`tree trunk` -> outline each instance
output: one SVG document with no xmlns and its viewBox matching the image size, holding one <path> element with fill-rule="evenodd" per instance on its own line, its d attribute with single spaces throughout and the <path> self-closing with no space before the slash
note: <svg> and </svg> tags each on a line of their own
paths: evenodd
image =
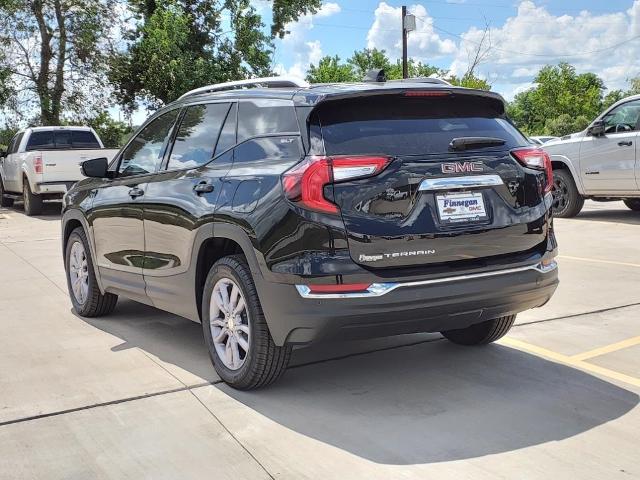
<svg viewBox="0 0 640 480">
<path fill-rule="evenodd" d="M 64 70 L 66 59 L 67 33 L 64 15 L 61 4 L 61 0 L 55 0 L 55 14 L 59 32 L 58 49 L 55 76 L 55 81 L 52 94 L 52 100 L 51 107 L 52 117 L 59 125 L 62 98 L 64 91 Z"/>
<path fill-rule="evenodd" d="M 35 81 L 36 87 L 36 91 L 40 101 L 41 113 L 41 123 L 44 125 L 53 125 L 59 123 L 59 112 L 57 116 L 53 111 L 51 93 L 49 87 L 50 65 L 53 55 L 51 45 L 51 41 L 53 34 L 47 24 L 45 18 L 43 0 L 35 0 L 31 2 L 31 10 L 37 22 L 41 41 L 40 52 L 40 66 Z"/>
</svg>

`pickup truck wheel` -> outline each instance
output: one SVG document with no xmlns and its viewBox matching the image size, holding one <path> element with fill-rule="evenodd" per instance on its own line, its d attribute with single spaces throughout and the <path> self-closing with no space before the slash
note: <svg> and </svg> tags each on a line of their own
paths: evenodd
<svg viewBox="0 0 640 480">
<path fill-rule="evenodd" d="M 581 210 L 584 204 L 584 199 L 578 191 L 574 180 L 570 172 L 564 169 L 553 170 L 554 183 L 552 192 L 553 198 L 553 205 L 552 207 L 554 216 L 562 218 L 568 218 L 575 217 Z"/>
<path fill-rule="evenodd" d="M 636 211 L 640 211 L 640 199 L 627 199 L 625 200 L 624 201 L 625 205 L 630 209 Z"/>
<path fill-rule="evenodd" d="M 23 193 L 24 211 L 27 216 L 32 216 L 41 214 L 43 205 L 43 201 L 41 196 L 34 194 L 31 190 L 27 179 L 24 179 L 23 184 Z"/>
<path fill-rule="evenodd" d="M 223 381 L 236 389 L 249 390 L 266 386 L 277 380 L 285 371 L 289 361 L 291 350 L 290 346 L 277 347 L 274 343 L 265 319 L 251 274 L 243 256 L 234 255 L 222 258 L 213 265 L 207 277 L 203 293 L 202 314 L 202 323 L 205 340 L 214 368 Z"/>
<path fill-rule="evenodd" d="M 65 263 L 68 289 L 73 306 L 77 314 L 84 317 L 95 317 L 107 315 L 113 311 L 116 305 L 118 296 L 110 293 L 102 294 L 98 286 L 91 257 L 87 238 L 83 228 L 77 227 L 70 235 L 65 248 Z"/>
<path fill-rule="evenodd" d="M 6 197 L 2 180 L 0 178 L 0 207 L 10 207 L 14 204 L 14 200 L 15 199 Z"/>
<path fill-rule="evenodd" d="M 442 331 L 442 335 L 450 341 L 457 344 L 464 345 L 481 345 L 491 343 L 501 338 L 509 331 L 516 319 L 516 315 L 510 315 L 472 325 L 466 328 L 454 330 Z"/>
</svg>

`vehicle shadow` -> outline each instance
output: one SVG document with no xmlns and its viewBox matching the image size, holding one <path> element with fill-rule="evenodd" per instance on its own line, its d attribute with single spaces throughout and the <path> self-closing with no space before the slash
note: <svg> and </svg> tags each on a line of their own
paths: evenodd
<svg viewBox="0 0 640 480">
<path fill-rule="evenodd" d="M 419 464 L 467 459 L 519 449 L 572 437 L 623 416 L 639 403 L 638 395 L 576 369 L 554 363 L 532 355 L 500 345 L 472 348 L 453 345 L 434 335 L 423 334 L 368 341 L 327 344 L 294 352 L 293 365 L 277 384 L 259 391 L 240 392 L 218 383 L 216 388 L 264 416 L 287 428 L 377 463 L 398 465 Z M 138 348 L 210 382 L 219 381 L 209 361 L 199 324 L 124 299 L 109 318 L 81 320 L 124 340 L 111 350 Z"/>
<path fill-rule="evenodd" d="M 632 225 L 640 225 L 640 212 L 627 209 L 610 209 L 584 210 L 571 220 L 585 220 L 606 222 L 615 223 L 622 223 Z"/>
<path fill-rule="evenodd" d="M 42 213 L 38 215 L 33 216 L 33 218 L 48 221 L 58 221 L 60 220 L 62 205 L 60 201 L 44 201 L 43 206 Z M 10 207 L 4 207 L 7 212 L 23 215 L 27 215 L 24 212 L 23 204 L 21 201 L 15 203 Z"/>
</svg>

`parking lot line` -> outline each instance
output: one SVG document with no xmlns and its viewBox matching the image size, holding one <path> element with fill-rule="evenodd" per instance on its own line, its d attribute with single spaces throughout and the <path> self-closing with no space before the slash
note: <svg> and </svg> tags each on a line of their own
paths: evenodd
<svg viewBox="0 0 640 480">
<path fill-rule="evenodd" d="M 570 260 L 583 261 L 595 263 L 599 263 L 615 265 L 626 266 L 640 268 L 640 264 L 631 263 L 608 260 L 579 257 L 563 255 L 559 255 L 558 258 L 561 259 L 566 259 Z"/>
<path fill-rule="evenodd" d="M 555 362 L 578 368 L 584 371 L 623 382 L 640 388 L 640 379 L 635 377 L 589 363 L 583 360 L 577 360 L 571 356 L 569 356 L 510 337 L 505 337 L 497 342 L 498 343 L 522 351 L 546 358 Z"/>
<path fill-rule="evenodd" d="M 577 360 L 585 360 L 630 347 L 640 344 L 640 336 L 636 336 L 619 342 L 607 345 L 585 352 L 571 356 L 572 359 Z"/>
</svg>

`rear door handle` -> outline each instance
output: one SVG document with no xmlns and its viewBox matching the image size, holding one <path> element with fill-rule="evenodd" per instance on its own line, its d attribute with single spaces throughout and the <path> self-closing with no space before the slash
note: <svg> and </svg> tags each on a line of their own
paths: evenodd
<svg viewBox="0 0 640 480">
<path fill-rule="evenodd" d="M 618 146 L 632 146 L 633 144 L 633 142 L 631 141 L 620 141 L 619 143 L 618 141 Z"/>
<path fill-rule="evenodd" d="M 131 196 L 133 198 L 139 197 L 143 195 L 144 195 L 144 190 L 138 187 L 134 187 L 129 190 L 129 196 Z"/>
<path fill-rule="evenodd" d="M 212 183 L 202 182 L 194 186 L 194 190 L 197 194 L 210 193 L 214 191 L 214 187 Z"/>
</svg>

